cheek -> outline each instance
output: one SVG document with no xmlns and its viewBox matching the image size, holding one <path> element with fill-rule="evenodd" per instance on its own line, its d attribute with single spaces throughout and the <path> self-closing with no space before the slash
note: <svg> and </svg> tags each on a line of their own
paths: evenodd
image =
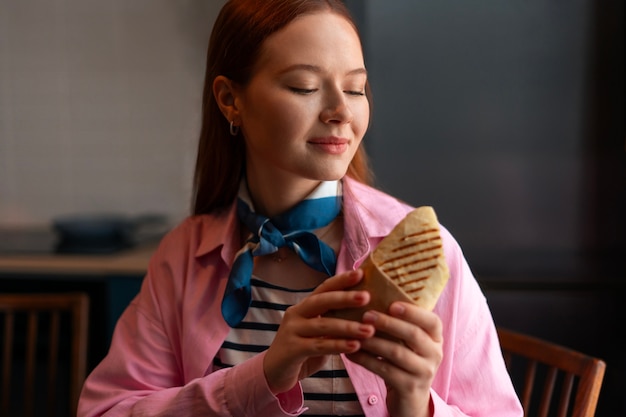
<svg viewBox="0 0 626 417">
<path fill-rule="evenodd" d="M 353 121 L 354 130 L 355 134 L 360 138 L 364 136 L 369 126 L 370 116 L 370 110 L 369 103 L 366 101 L 365 103 L 355 107 L 353 111 L 354 118 Z"/>
<path fill-rule="evenodd" d="M 273 135 L 275 140 L 284 137 L 288 137 L 300 127 L 302 127 L 304 120 L 302 110 L 297 106 L 284 99 L 268 98 L 258 101 L 256 106 L 254 115 L 257 128 L 265 131 Z"/>
</svg>

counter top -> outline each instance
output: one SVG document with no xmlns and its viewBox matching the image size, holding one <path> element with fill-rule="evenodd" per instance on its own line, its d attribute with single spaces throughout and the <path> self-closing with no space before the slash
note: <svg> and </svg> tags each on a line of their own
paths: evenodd
<svg viewBox="0 0 626 417">
<path fill-rule="evenodd" d="M 149 260 L 158 245 L 155 243 L 108 254 L 87 255 L 83 254 L 0 254 L 0 274 L 14 273 L 27 274 L 61 274 L 84 275 L 138 275 L 143 276 L 147 270 Z"/>
</svg>

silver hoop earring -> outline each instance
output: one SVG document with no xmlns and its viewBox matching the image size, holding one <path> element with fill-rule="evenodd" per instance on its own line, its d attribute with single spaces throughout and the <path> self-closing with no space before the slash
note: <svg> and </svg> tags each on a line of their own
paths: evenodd
<svg viewBox="0 0 626 417">
<path fill-rule="evenodd" d="M 232 136 L 236 136 L 238 134 L 239 130 L 239 126 L 235 126 L 233 122 L 235 121 L 231 121 L 230 124 L 230 133 Z"/>
</svg>

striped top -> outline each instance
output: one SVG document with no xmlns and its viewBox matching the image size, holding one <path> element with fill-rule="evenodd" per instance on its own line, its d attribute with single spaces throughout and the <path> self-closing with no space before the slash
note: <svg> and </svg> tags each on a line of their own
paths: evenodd
<svg viewBox="0 0 626 417">
<path fill-rule="evenodd" d="M 310 294 L 314 289 L 295 290 L 273 285 L 253 277 L 251 282 L 252 298 L 252 304 L 245 317 L 238 326 L 231 330 L 214 360 L 214 368 L 219 369 L 236 365 L 267 349 L 272 342 L 286 309 L 290 306 L 296 304 Z M 321 370 L 315 374 L 301 381 L 306 410 L 303 414 L 309 416 L 356 416 L 365 417 L 341 358 L 337 355 L 332 355 Z"/>
</svg>

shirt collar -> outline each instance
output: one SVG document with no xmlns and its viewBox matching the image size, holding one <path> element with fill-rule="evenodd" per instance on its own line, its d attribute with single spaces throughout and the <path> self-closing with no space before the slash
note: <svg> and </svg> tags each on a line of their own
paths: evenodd
<svg viewBox="0 0 626 417">
<path fill-rule="evenodd" d="M 221 254 L 224 261 L 229 265 L 233 259 L 236 253 L 241 247 L 241 227 L 236 212 L 236 205 L 234 200 L 230 206 L 219 212 L 209 215 L 200 215 L 202 224 L 199 243 L 195 253 L 195 257 L 201 257 L 221 247 Z"/>
<path fill-rule="evenodd" d="M 380 191 L 361 183 L 346 176 L 343 180 L 343 205 L 345 228 L 343 248 L 347 251 L 354 265 L 360 263 L 382 238 L 388 234 L 391 230 L 410 210 L 410 206 L 384 194 Z M 200 240 L 194 256 L 201 257 L 221 247 L 221 255 L 226 264 L 230 265 L 236 253 L 241 248 L 241 228 L 236 212 L 236 205 L 234 200 L 229 207 L 218 213 L 211 215 L 202 215 Z"/>
<path fill-rule="evenodd" d="M 411 209 L 410 206 L 376 189 L 345 176 L 343 181 L 344 189 L 344 205 L 343 203 L 345 227 L 344 244 L 352 263 L 349 267 L 353 268 L 359 265 L 369 253 Z"/>
</svg>

